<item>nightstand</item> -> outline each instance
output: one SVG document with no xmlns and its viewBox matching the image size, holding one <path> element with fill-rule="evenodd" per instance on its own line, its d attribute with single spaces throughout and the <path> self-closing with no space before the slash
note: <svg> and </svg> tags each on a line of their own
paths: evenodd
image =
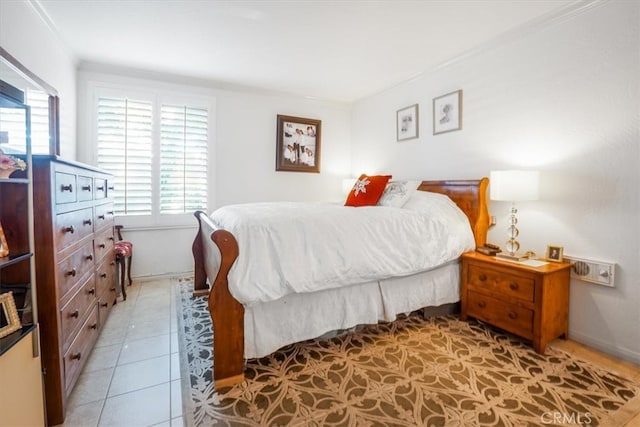
<svg viewBox="0 0 640 427">
<path fill-rule="evenodd" d="M 568 338 L 568 321 L 570 274 L 570 264 L 551 262 L 539 267 L 532 267 L 520 263 L 505 261 L 475 252 L 469 252 L 462 255 L 461 270 L 461 320 L 472 317 L 500 328 L 531 341 L 536 352 L 543 354 L 548 342 L 558 337 Z"/>
</svg>

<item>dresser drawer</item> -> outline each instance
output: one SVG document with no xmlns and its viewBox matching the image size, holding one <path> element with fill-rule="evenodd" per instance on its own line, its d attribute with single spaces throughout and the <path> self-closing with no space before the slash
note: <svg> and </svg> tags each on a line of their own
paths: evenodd
<svg viewBox="0 0 640 427">
<path fill-rule="evenodd" d="M 77 192 L 76 175 L 67 173 L 57 172 L 55 174 L 55 185 L 54 189 L 55 199 L 55 203 L 58 204 L 72 203 L 77 201 Z"/>
<path fill-rule="evenodd" d="M 503 296 L 516 298 L 524 301 L 533 302 L 535 298 L 535 282 L 533 278 L 520 276 L 475 265 L 470 265 L 468 271 L 468 284 L 471 289 L 482 292 L 489 292 Z"/>
<path fill-rule="evenodd" d="M 56 215 L 55 220 L 56 226 L 55 243 L 58 251 L 76 242 L 93 233 L 93 208 L 84 209 Z"/>
<path fill-rule="evenodd" d="M 79 280 L 87 273 L 94 270 L 94 261 L 93 242 L 89 241 L 79 249 L 59 263 L 57 268 L 58 280 L 58 286 L 60 299 L 64 300 L 68 292 L 72 290 Z"/>
<path fill-rule="evenodd" d="M 64 354 L 64 369 L 65 395 L 68 396 L 72 389 L 84 365 L 99 334 L 97 307 L 94 306 L 93 309 L 82 326 L 70 347 Z"/>
<path fill-rule="evenodd" d="M 114 220 L 114 210 L 113 203 L 106 203 L 94 207 L 94 218 L 95 230 L 99 230 L 99 229 L 108 225 L 112 225 Z"/>
<path fill-rule="evenodd" d="M 470 291 L 467 292 L 467 315 L 468 315 L 487 322 L 508 331 L 521 336 L 527 339 L 533 339 L 533 325 L 534 311 L 529 309 L 517 306 L 486 295 Z"/>
<path fill-rule="evenodd" d="M 96 261 L 99 262 L 106 256 L 110 254 L 114 254 L 114 241 L 113 228 L 109 227 L 100 232 L 94 236 L 94 245 L 95 249 Z"/>
<path fill-rule="evenodd" d="M 86 176 L 78 175 L 77 177 L 78 193 L 77 197 L 78 201 L 88 201 L 93 199 L 93 178 L 90 176 Z"/>
<path fill-rule="evenodd" d="M 88 311 L 96 305 L 96 289 L 94 276 L 91 276 L 81 288 L 60 311 L 62 340 L 63 344 L 63 352 L 68 349 L 79 326 L 84 320 Z"/>
<path fill-rule="evenodd" d="M 95 191 L 94 192 L 94 199 L 98 200 L 107 198 L 108 190 L 108 179 L 104 177 L 95 177 L 94 180 Z"/>
<path fill-rule="evenodd" d="M 115 277 L 116 273 L 115 264 L 115 254 L 105 257 L 104 261 L 96 268 L 96 285 L 98 298 L 113 302 L 116 298 L 116 284 Z"/>
</svg>

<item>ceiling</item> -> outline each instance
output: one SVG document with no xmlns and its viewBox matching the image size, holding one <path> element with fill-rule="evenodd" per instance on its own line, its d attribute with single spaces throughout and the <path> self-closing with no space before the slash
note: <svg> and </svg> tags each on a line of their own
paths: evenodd
<svg viewBox="0 0 640 427">
<path fill-rule="evenodd" d="M 553 15 L 576 1 L 552 0 L 461 0 L 366 1 L 298 0 L 294 1 L 164 0 L 31 0 L 80 63 L 102 64 L 208 80 L 221 84 L 245 86 L 315 98 L 351 102 L 393 86 L 474 49 L 492 42 L 506 33 Z"/>
</svg>

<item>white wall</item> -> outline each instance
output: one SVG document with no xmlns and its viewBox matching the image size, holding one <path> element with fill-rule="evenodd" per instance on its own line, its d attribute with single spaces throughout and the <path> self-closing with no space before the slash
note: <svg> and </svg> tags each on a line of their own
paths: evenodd
<svg viewBox="0 0 640 427">
<path fill-rule="evenodd" d="M 211 210 L 226 204 L 260 201 L 288 200 L 293 201 L 318 200 L 336 200 L 342 197 L 341 180 L 348 175 L 350 168 L 349 146 L 350 142 L 350 105 L 247 90 L 222 88 L 209 83 L 172 76 L 166 76 L 135 70 L 124 70 L 87 63 L 78 71 L 78 134 L 81 142 L 78 147 L 78 160 L 93 164 L 95 160 L 90 146 L 93 142 L 91 107 L 92 97 L 89 89 L 95 84 L 132 85 L 138 89 L 155 88 L 187 94 L 193 94 L 215 98 L 215 134 L 212 141 L 213 160 L 210 164 L 214 172 Z M 196 232 L 196 219 L 192 218 L 193 227 L 171 228 L 124 228 L 124 238 L 134 243 L 134 258 L 132 275 L 136 277 L 192 271 L 191 245 Z M 321 151 L 321 173 L 275 172 L 276 138 L 276 114 L 283 114 L 322 120 Z"/>
<path fill-rule="evenodd" d="M 364 171 L 393 173 L 396 178 L 470 178 L 488 176 L 491 169 L 521 168 L 541 170 L 541 200 L 518 204 L 522 247 L 543 255 L 547 244 L 563 245 L 567 254 L 617 262 L 616 287 L 612 289 L 577 281 L 571 282 L 570 334 L 571 338 L 640 363 L 640 216 L 639 83 L 639 2 L 614 1 L 559 19 L 551 24 L 490 45 L 447 66 L 427 73 L 407 83 L 360 101 L 354 106 L 352 130 L 352 175 Z M 458 89 L 464 89 L 463 130 L 434 136 L 432 132 L 432 98 Z M 395 143 L 395 110 L 418 102 L 420 107 L 420 138 L 411 142 Z M 498 216 L 498 225 L 490 231 L 489 241 L 504 244 L 508 204 L 495 201 L 491 206 L 492 214 Z"/>
<path fill-rule="evenodd" d="M 64 46 L 39 16 L 35 9 L 27 1 L 0 1 L 0 45 L 10 54 L 32 72 L 57 90 L 60 98 L 60 133 L 61 155 L 69 159 L 75 159 L 76 155 L 76 68 L 74 59 Z"/>
</svg>

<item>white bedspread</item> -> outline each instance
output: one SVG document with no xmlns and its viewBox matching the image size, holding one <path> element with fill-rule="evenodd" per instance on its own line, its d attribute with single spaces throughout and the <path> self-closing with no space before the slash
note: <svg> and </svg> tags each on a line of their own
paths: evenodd
<svg viewBox="0 0 640 427">
<path fill-rule="evenodd" d="M 431 269 L 459 257 L 462 252 L 473 249 L 474 240 L 467 218 L 449 198 L 441 202 L 437 200 L 427 208 L 410 209 L 378 206 L 357 208 L 327 203 L 306 203 L 286 202 L 231 205 L 220 208 L 210 215 L 216 225 L 233 233 L 238 242 L 239 256 L 228 274 L 230 291 L 236 299 L 248 307 L 261 302 L 274 301 L 288 294 L 313 292 L 393 277 L 406 276 Z"/>
</svg>

